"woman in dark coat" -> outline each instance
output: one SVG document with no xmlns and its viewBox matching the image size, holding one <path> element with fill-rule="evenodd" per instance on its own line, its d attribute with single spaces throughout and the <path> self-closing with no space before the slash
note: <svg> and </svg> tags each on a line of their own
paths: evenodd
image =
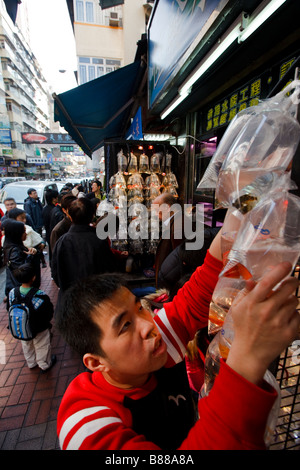
<svg viewBox="0 0 300 470">
<path fill-rule="evenodd" d="M 34 268 L 35 268 L 36 278 L 33 285 L 39 288 L 41 279 L 40 272 L 40 261 L 35 248 L 26 248 L 23 243 L 26 237 L 25 225 L 21 222 L 11 219 L 7 219 L 2 226 L 2 230 L 4 230 L 5 235 L 5 239 L 3 247 L 4 255 L 4 262 L 6 266 L 6 279 L 5 294 L 7 298 L 10 290 L 15 287 L 21 285 L 14 277 L 12 273 L 14 269 L 15 269 L 26 262 L 33 264 Z"/>
</svg>

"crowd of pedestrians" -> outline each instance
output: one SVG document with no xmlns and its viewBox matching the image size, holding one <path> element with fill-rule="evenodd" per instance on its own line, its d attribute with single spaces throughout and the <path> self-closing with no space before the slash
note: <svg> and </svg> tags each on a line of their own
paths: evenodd
<svg viewBox="0 0 300 470">
<path fill-rule="evenodd" d="M 89 197 L 94 198 L 94 191 L 84 193 L 83 187 L 66 184 L 60 192 L 50 189 L 45 193 L 46 206 L 42 205 L 35 188 L 29 188 L 27 193 L 28 197 L 24 200 L 24 209 L 18 209 L 15 201 L 11 196 L 4 201 L 6 212 L 1 214 L 1 238 L 2 260 L 6 271 L 5 294 L 4 302 L 6 303 L 11 330 L 17 324 L 25 358 L 29 368 L 40 367 L 43 371 L 47 370 L 55 364 L 56 358 L 51 355 L 50 334 L 51 320 L 53 316 L 54 308 L 46 294 L 40 290 L 41 278 L 41 268 L 46 267 L 45 249 L 47 245 L 50 266 L 53 278 L 57 284 L 60 293 L 59 301 L 66 285 L 71 285 L 73 281 L 91 272 L 96 273 L 114 269 L 113 256 L 109 246 L 103 242 L 99 254 L 96 249 L 89 255 L 84 251 L 90 247 L 92 242 L 99 245 L 101 241 L 96 237 L 95 227 L 89 225 L 95 215 L 94 205 Z M 16 311 L 20 316 L 20 306 L 16 301 L 25 302 L 30 291 L 32 295 L 35 288 L 34 296 L 30 300 L 33 307 L 33 314 L 28 315 L 28 328 L 26 325 L 27 317 L 13 317 Z M 71 229 L 71 240 L 75 239 L 75 245 L 70 241 L 67 248 L 65 244 L 61 251 L 55 250 L 55 257 L 52 263 L 52 253 L 58 240 Z M 90 234 L 90 239 L 86 236 L 82 246 L 81 228 Z M 29 326 L 35 332 L 32 338 L 26 337 Z M 72 203 L 79 204 L 80 208 L 73 207 L 69 216 L 69 210 Z M 79 235 L 72 238 L 72 233 L 76 231 L 76 226 L 79 231 Z M 106 252 L 112 257 L 109 261 L 105 261 Z M 83 194 L 85 199 L 79 200 L 79 194 Z M 101 188 L 101 183 L 97 181 L 97 187 Z M 67 257 L 62 259 L 61 252 Z M 90 259 L 94 265 L 94 270 L 91 266 Z M 40 315 L 44 318 L 41 322 Z"/>
</svg>

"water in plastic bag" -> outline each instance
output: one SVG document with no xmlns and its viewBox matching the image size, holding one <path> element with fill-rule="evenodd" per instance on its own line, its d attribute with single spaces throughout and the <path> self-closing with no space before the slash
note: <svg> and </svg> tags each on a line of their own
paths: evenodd
<svg viewBox="0 0 300 470">
<path fill-rule="evenodd" d="M 229 276 L 236 272 L 237 266 L 243 266 L 245 271 L 249 272 L 255 281 L 259 280 L 268 269 L 283 261 L 289 261 L 294 268 L 300 254 L 300 198 L 286 191 L 278 192 L 274 191 L 270 196 L 263 199 L 258 203 L 252 211 L 246 214 L 229 255 L 229 261 L 225 267 L 221 275 Z"/>
<path fill-rule="evenodd" d="M 131 152 L 130 154 L 128 166 L 128 171 L 129 173 L 133 173 L 138 171 L 138 165 L 137 156 L 135 155 Z"/>
<path fill-rule="evenodd" d="M 224 241 L 221 236 L 221 250 L 223 250 L 224 268 L 220 275 L 212 296 L 209 312 L 208 333 L 215 334 L 220 330 L 233 301 L 240 290 L 244 288 L 246 281 L 252 277 L 257 282 L 268 269 L 283 261 L 289 261 L 294 268 L 300 254 L 300 198 L 285 190 L 280 192 L 274 191 L 259 202 L 252 211 L 242 217 L 238 231 L 229 232 L 227 236 L 226 227 L 230 226 L 229 221 L 234 229 L 233 221 L 237 224 L 239 219 L 234 220 L 234 215 L 240 213 L 232 208 L 227 214 L 224 221 L 226 241 L 229 245 L 224 248 Z M 229 244 L 234 240 L 231 249 Z"/>
<path fill-rule="evenodd" d="M 219 373 L 221 357 L 226 362 L 234 337 L 234 327 L 233 320 L 230 314 L 226 317 L 227 318 L 221 331 L 219 331 L 210 344 L 206 352 L 205 365 L 205 373 L 204 384 L 200 393 L 201 397 L 207 396 L 210 392 L 213 386 L 215 380 Z M 281 395 L 279 386 L 277 381 L 271 372 L 268 369 L 264 375 L 264 380 L 272 386 L 277 392 L 277 397 L 268 416 L 264 437 L 266 447 L 269 447 L 273 440 L 280 409 Z"/>
<path fill-rule="evenodd" d="M 238 295 L 245 286 L 246 280 L 242 277 L 236 278 L 221 276 L 218 281 L 214 290 L 210 304 L 209 311 L 208 330 L 208 334 L 214 335 L 220 331 L 230 308 L 237 295 Z"/>
<path fill-rule="evenodd" d="M 292 159 L 300 139 L 300 126 L 295 117 L 297 107 L 295 103 L 295 95 L 299 94 L 300 80 L 295 80 L 283 91 L 271 99 L 265 101 L 256 106 L 244 110 L 237 114 L 227 129 L 202 179 L 197 188 L 216 188 L 216 207 L 228 207 L 233 204 L 237 204 L 242 194 L 244 201 L 248 198 L 250 202 L 259 200 L 262 194 L 274 187 L 273 174 L 282 175 L 285 171 L 290 169 Z M 288 95 L 291 90 L 292 94 Z"/>
<path fill-rule="evenodd" d="M 124 155 L 123 150 L 119 150 L 121 151 L 117 154 L 118 170 L 121 173 L 125 173 L 127 170 L 127 163 L 128 165 L 127 157 Z"/>
</svg>

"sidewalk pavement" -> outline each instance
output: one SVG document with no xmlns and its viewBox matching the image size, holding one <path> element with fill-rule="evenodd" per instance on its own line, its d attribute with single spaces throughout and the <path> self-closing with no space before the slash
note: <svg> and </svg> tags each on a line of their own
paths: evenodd
<svg viewBox="0 0 300 470">
<path fill-rule="evenodd" d="M 56 430 L 56 416 L 63 395 L 68 385 L 83 369 L 82 360 L 66 344 L 55 327 L 55 321 L 53 320 L 52 354 L 56 354 L 58 362 L 47 372 L 42 374 L 38 367 L 32 370 L 27 367 L 23 354 L 20 341 L 13 338 L 7 328 L 7 315 L 6 306 L 1 297 L 0 312 L 0 450 L 60 450 Z M 58 288 L 52 279 L 48 261 L 47 268 L 41 268 L 41 289 L 47 293 L 55 306 L 57 300 Z"/>
</svg>

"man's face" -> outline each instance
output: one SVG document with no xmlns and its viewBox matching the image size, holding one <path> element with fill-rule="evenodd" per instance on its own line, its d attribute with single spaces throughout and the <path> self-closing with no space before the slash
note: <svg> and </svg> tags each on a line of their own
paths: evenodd
<svg viewBox="0 0 300 470">
<path fill-rule="evenodd" d="M 30 197 L 34 199 L 37 199 L 38 197 L 37 191 L 33 191 L 30 193 Z"/>
<path fill-rule="evenodd" d="M 4 202 L 5 207 L 7 212 L 8 212 L 12 209 L 17 207 L 16 202 L 13 200 L 8 200 Z"/>
<path fill-rule="evenodd" d="M 97 183 L 93 182 L 95 183 L 92 183 L 92 192 L 94 192 L 98 191 L 98 187 Z"/>
<path fill-rule="evenodd" d="M 143 308 L 139 300 L 126 288 L 122 287 L 114 294 L 112 298 L 105 301 L 94 310 L 93 319 L 99 325 L 103 333 L 101 340 L 101 347 L 105 354 L 105 358 L 100 359 L 105 368 L 102 372 L 109 382 L 122 388 L 129 388 L 143 385 L 147 380 L 150 373 L 159 369 L 166 363 L 167 357 L 167 350 L 166 345 L 163 341 L 155 323 L 153 321 L 151 313 Z"/>
<path fill-rule="evenodd" d="M 26 213 L 23 213 L 16 217 L 16 220 L 21 222 L 25 224 L 26 222 Z"/>
</svg>

